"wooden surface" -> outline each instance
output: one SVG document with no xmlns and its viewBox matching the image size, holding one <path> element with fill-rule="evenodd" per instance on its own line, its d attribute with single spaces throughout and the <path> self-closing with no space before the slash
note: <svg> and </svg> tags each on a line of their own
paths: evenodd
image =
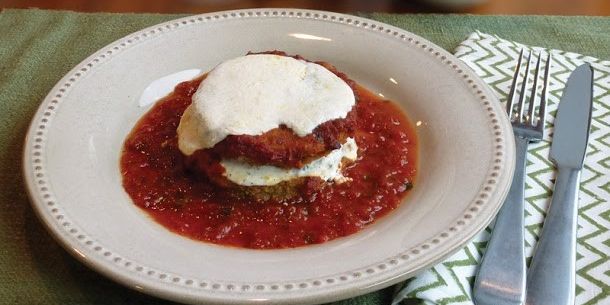
<svg viewBox="0 0 610 305">
<path fill-rule="evenodd" d="M 501 14 L 534 14 L 557 15 L 595 15 L 606 16 L 610 15 L 610 0 L 469 0 L 475 2 L 483 2 L 479 4 L 463 6 L 449 5 L 433 5 L 432 2 L 462 2 L 466 0 L 384 0 L 380 1 L 364 0 L 339 0 L 331 1 L 295 0 L 154 0 L 23 0 L 0 0 L 0 8 L 28 8 L 33 7 L 47 9 L 60 9 L 87 12 L 143 12 L 166 13 L 199 13 L 231 9 L 262 7 L 284 7 L 318 9 L 339 12 L 380 12 L 403 13 L 431 12 L 446 13 Z"/>
</svg>

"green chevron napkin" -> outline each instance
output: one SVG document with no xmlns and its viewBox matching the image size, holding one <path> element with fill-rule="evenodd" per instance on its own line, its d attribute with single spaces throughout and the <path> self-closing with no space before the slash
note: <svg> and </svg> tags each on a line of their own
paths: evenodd
<svg viewBox="0 0 610 305">
<path fill-rule="evenodd" d="M 610 62 L 574 53 L 528 46 L 476 31 L 456 48 L 455 55 L 463 61 L 494 89 L 501 101 L 505 102 L 520 49 L 551 52 L 553 60 L 548 90 L 549 96 L 546 136 L 542 142 L 530 144 L 527 159 L 527 172 L 525 192 L 525 237 L 526 255 L 531 258 L 552 193 L 555 172 L 552 164 L 549 160 L 550 138 L 555 113 L 568 76 L 575 67 L 588 61 L 594 69 L 594 93 L 593 116 L 589 142 L 581 183 L 578 226 L 576 290 L 576 304 L 610 304 L 610 115 Z M 472 305 L 471 290 L 478 264 L 483 254 L 493 226 L 489 226 L 463 249 L 444 261 L 397 288 L 394 304 L 423 304 Z"/>
</svg>

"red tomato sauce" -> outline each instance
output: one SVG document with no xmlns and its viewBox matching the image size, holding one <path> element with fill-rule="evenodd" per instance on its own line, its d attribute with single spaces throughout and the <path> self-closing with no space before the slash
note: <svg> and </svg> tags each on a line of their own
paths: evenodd
<svg viewBox="0 0 610 305">
<path fill-rule="evenodd" d="M 185 109 L 191 102 L 191 97 L 201 83 L 200 79 L 179 84 L 171 95 L 155 104 L 139 121 L 125 141 L 120 163 L 123 185 L 135 204 L 149 214 L 154 220 L 174 232 L 192 239 L 224 245 L 247 248 L 268 249 L 297 247 L 312 244 L 321 243 L 357 232 L 397 207 L 413 185 L 416 174 L 417 152 L 417 141 L 414 128 L 400 109 L 394 104 L 381 98 L 356 84 L 351 84 L 357 99 L 356 109 L 358 116 L 355 139 L 359 148 L 357 161 L 342 172 L 353 181 L 340 184 L 331 184 L 318 192 L 294 197 L 287 201 L 275 201 L 257 202 L 232 196 L 201 177 L 196 177 L 184 167 L 184 156 L 178 149 L 176 128 Z"/>
</svg>

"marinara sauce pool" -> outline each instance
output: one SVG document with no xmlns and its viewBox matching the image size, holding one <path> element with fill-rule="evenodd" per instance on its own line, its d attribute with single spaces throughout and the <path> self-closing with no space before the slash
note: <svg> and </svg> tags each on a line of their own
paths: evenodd
<svg viewBox="0 0 610 305">
<path fill-rule="evenodd" d="M 414 128 L 400 109 L 394 104 L 379 97 L 352 81 L 347 81 L 355 93 L 357 117 L 355 140 L 359 148 L 357 161 L 342 172 L 352 180 L 341 184 L 331 184 L 319 191 L 280 202 L 271 200 L 260 202 L 233 196 L 202 178 L 193 176 L 184 166 L 184 157 L 178 148 L 176 130 L 183 112 L 191 102 L 191 97 L 200 84 L 201 79 L 180 83 L 171 95 L 158 102 L 141 118 L 125 141 L 120 163 L 123 185 L 133 202 L 159 223 L 174 232 L 193 239 L 217 244 L 248 248 L 267 249 L 286 248 L 321 243 L 357 232 L 397 207 L 414 184 L 417 160 L 417 141 Z M 337 74 L 347 80 L 344 74 Z"/>
</svg>

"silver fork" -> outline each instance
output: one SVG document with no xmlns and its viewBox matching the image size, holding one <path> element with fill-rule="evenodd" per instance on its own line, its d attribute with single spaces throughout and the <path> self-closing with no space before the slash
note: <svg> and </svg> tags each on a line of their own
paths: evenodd
<svg viewBox="0 0 610 305">
<path fill-rule="evenodd" d="M 511 86 L 507 103 L 507 111 L 512 123 L 516 145 L 516 165 L 511 187 L 504 203 L 497 216 L 493 231 L 474 283 L 473 294 L 475 305 L 522 305 L 525 299 L 526 267 L 524 249 L 524 183 L 527 147 L 530 142 L 539 141 L 543 138 L 546 113 L 547 89 L 551 60 L 550 53 L 546 59 L 540 103 L 538 114 L 535 114 L 539 75 L 541 68 L 542 54 L 538 54 L 527 114 L 524 117 L 524 113 L 530 70 L 531 50 L 526 57 L 523 50 L 521 50 Z M 520 77 L 523 58 L 527 61 L 519 94 L 516 89 Z M 516 96 L 519 95 L 516 109 L 513 110 Z"/>
</svg>

